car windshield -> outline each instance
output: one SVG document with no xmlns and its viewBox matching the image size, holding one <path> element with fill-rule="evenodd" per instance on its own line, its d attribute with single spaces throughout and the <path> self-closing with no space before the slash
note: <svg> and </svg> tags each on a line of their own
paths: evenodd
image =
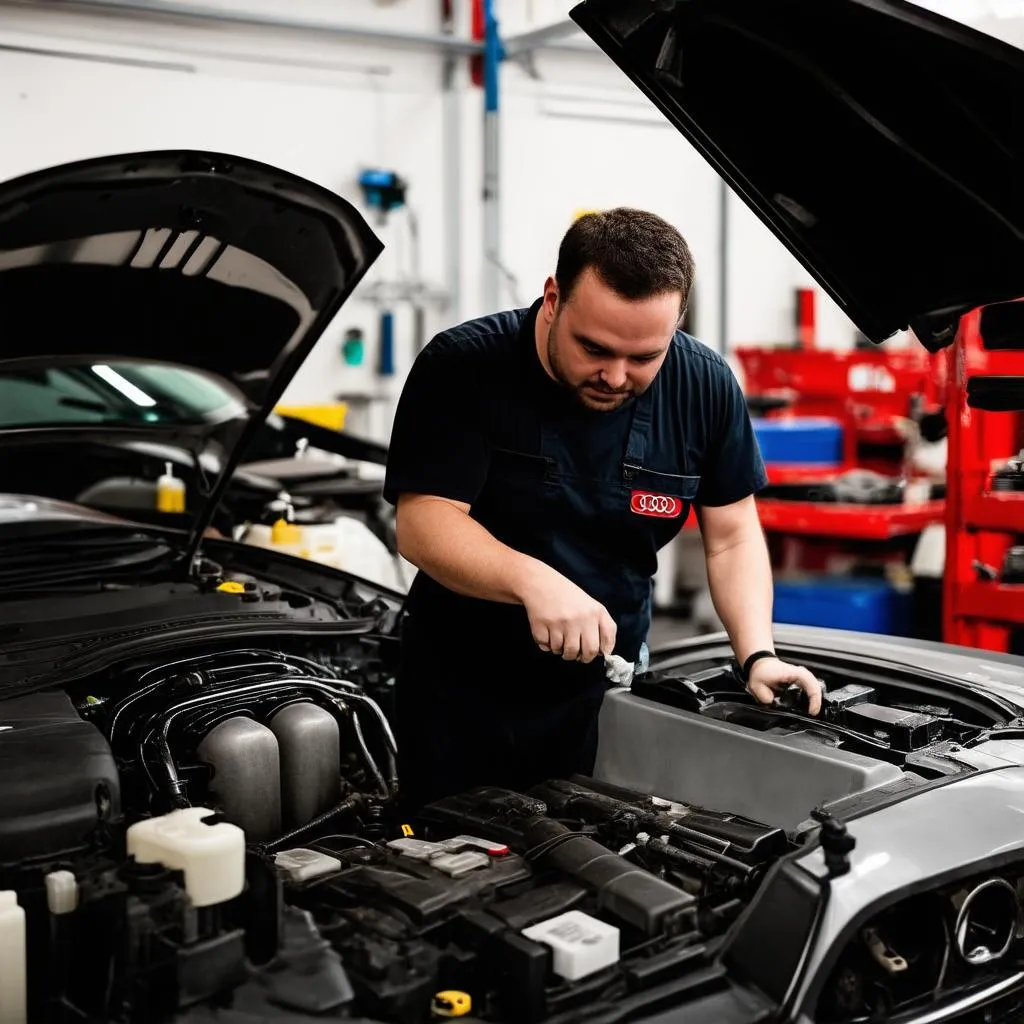
<svg viewBox="0 0 1024 1024">
<path fill-rule="evenodd" d="M 210 378 L 191 370 L 175 366 L 138 363 L 90 363 L 86 365 L 3 371 L 0 375 L 0 428 L 119 426 L 156 426 L 216 423 L 244 414 L 244 407 L 234 396 Z"/>
</svg>

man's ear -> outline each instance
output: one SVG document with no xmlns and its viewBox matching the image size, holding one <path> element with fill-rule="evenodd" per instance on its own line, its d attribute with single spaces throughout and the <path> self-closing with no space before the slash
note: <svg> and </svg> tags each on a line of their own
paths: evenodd
<svg viewBox="0 0 1024 1024">
<path fill-rule="evenodd" d="M 550 323 L 557 315 L 560 297 L 557 282 L 553 276 L 549 276 L 545 282 L 544 288 L 542 309 L 546 322 Z"/>
</svg>

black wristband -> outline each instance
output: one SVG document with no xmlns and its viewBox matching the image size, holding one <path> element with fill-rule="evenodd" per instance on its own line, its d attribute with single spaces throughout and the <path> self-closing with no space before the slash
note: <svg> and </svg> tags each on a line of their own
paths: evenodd
<svg viewBox="0 0 1024 1024">
<path fill-rule="evenodd" d="M 745 661 L 742 667 L 742 678 L 744 683 L 749 682 L 749 678 L 750 672 L 754 664 L 758 661 L 765 658 L 776 658 L 776 653 L 771 650 L 759 650 L 751 654 Z"/>
</svg>

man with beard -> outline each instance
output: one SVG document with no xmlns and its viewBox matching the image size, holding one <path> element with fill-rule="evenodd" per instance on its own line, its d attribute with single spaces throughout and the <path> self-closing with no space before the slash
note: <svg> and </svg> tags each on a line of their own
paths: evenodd
<svg viewBox="0 0 1024 1024">
<path fill-rule="evenodd" d="M 796 683 L 806 692 L 810 713 L 820 710 L 820 685 L 810 672 L 774 657 L 771 567 L 753 496 L 767 480 L 741 389 L 724 359 L 679 329 L 695 269 L 687 243 L 671 225 L 649 212 L 617 209 L 578 218 L 560 244 L 556 271 L 532 307 L 485 316 L 442 332 L 416 358 L 398 404 L 389 454 L 384 496 L 396 505 L 399 551 L 419 569 L 406 603 L 396 701 L 399 772 L 404 799 L 411 808 L 477 785 L 524 789 L 545 779 L 593 771 L 599 709 L 607 685 L 605 659 L 612 653 L 634 663 L 644 658 L 658 550 L 675 536 L 695 505 L 705 548 L 711 593 L 753 697 L 770 703 L 780 688 Z"/>
</svg>

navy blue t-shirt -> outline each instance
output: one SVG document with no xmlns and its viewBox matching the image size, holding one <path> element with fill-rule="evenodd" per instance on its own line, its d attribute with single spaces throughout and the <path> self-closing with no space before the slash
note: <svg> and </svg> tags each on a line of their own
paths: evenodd
<svg viewBox="0 0 1024 1024">
<path fill-rule="evenodd" d="M 591 411 L 546 374 L 535 351 L 534 324 L 539 302 L 531 307 L 498 313 L 460 324 L 437 335 L 415 359 L 398 404 L 389 449 L 384 495 L 394 505 L 402 492 L 430 494 L 473 505 L 485 483 L 494 449 L 527 452 L 539 450 L 541 423 L 553 424 L 566 440 L 581 475 L 590 475 L 587 468 L 622 462 L 631 423 L 631 401 L 611 412 Z M 660 472 L 701 477 L 694 504 L 698 506 L 724 506 L 746 498 L 766 486 L 767 477 L 743 394 L 735 377 L 722 357 L 686 333 L 676 332 L 665 361 L 652 384 L 653 409 L 647 468 Z"/>
</svg>

